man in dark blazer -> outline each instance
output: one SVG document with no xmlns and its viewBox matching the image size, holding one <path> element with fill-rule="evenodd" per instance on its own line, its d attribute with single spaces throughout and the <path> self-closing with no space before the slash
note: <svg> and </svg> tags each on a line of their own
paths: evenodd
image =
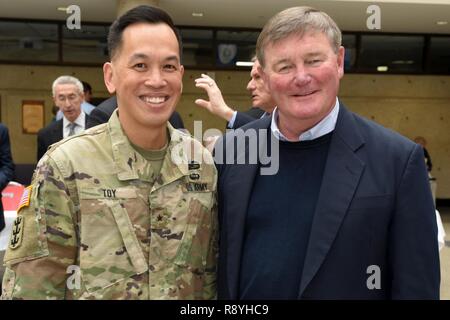
<svg viewBox="0 0 450 320">
<path fill-rule="evenodd" d="M 117 100 L 116 96 L 112 96 L 97 106 L 91 113 L 87 124 L 87 128 L 90 128 L 100 124 L 108 122 L 108 121 L 111 116 L 113 112 L 117 107 Z M 182 119 L 178 112 L 174 111 L 169 119 L 169 121 L 175 129 L 185 129 L 184 124 Z"/>
<path fill-rule="evenodd" d="M 38 146 L 37 153 L 37 162 L 45 153 L 49 146 L 71 135 L 81 133 L 86 127 L 89 118 L 90 117 L 81 110 L 81 105 L 84 100 L 83 88 L 82 84 L 78 79 L 71 76 L 61 76 L 55 80 L 52 86 L 52 91 L 54 103 L 63 112 L 63 118 L 57 121 L 53 121 L 47 126 L 39 130 L 37 141 Z"/>
<path fill-rule="evenodd" d="M 249 138 L 251 132 L 259 133 L 245 143 L 238 131 L 229 133 L 216 144 L 215 154 L 219 175 L 218 187 L 220 238 L 218 281 L 218 299 L 439 299 L 440 273 L 436 219 L 421 147 L 411 141 L 349 111 L 336 97 L 343 72 L 344 50 L 340 43 L 341 33 L 332 19 L 324 13 L 308 7 L 295 7 L 283 11 L 270 19 L 259 36 L 257 49 L 262 75 L 277 105 L 272 117 L 251 122 L 242 128 Z M 223 159 L 234 148 L 233 161 Z M 249 161 L 257 153 L 259 161 Z M 273 30 L 286 30 L 282 35 Z"/>
<path fill-rule="evenodd" d="M 248 82 L 247 89 L 251 94 L 252 102 L 252 108 L 245 112 L 242 112 L 234 110 L 226 104 L 219 88 L 213 79 L 206 74 L 202 74 L 200 78 L 196 79 L 196 86 L 205 90 L 208 96 L 209 101 L 198 99 L 194 102 L 201 107 L 205 108 L 210 112 L 222 118 L 227 121 L 227 128 L 232 129 L 237 129 L 248 123 L 269 115 L 275 107 L 275 103 L 265 86 L 258 69 L 259 67 L 259 63 L 257 59 L 253 57 L 253 65 L 250 74 L 250 81 Z"/>
<path fill-rule="evenodd" d="M 14 174 L 14 165 L 11 154 L 11 150 L 8 129 L 4 124 L 0 123 L 0 232 L 4 229 L 5 225 L 5 221 L 4 216 L 3 209 L 1 192 L 8 184 L 13 178 Z"/>
</svg>

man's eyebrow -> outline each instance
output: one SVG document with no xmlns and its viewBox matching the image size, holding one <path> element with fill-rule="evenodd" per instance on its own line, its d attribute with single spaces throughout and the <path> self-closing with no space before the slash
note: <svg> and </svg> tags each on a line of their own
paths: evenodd
<svg viewBox="0 0 450 320">
<path fill-rule="evenodd" d="M 178 63 L 179 61 L 179 60 L 178 56 L 174 55 L 172 56 L 170 56 L 163 60 L 166 61 L 173 61 Z"/>
<path fill-rule="evenodd" d="M 289 59 L 283 58 L 285 59 L 276 60 L 274 64 L 275 65 L 281 64 L 284 63 L 288 63 L 289 61 Z"/>
<path fill-rule="evenodd" d="M 129 60 L 129 63 L 131 63 L 136 60 L 143 59 L 147 59 L 150 57 L 146 54 L 142 53 L 136 53 L 132 55 Z M 179 61 L 179 60 L 178 56 L 174 55 L 173 56 L 169 56 L 163 60 L 166 61 L 173 61 L 178 63 Z"/>
<path fill-rule="evenodd" d="M 318 51 L 317 52 L 313 52 L 307 53 L 305 56 L 307 57 L 318 56 L 322 56 L 325 54 L 323 53 Z"/>
<path fill-rule="evenodd" d="M 149 56 L 143 53 L 136 53 L 134 54 L 130 57 L 129 62 L 132 62 L 139 59 L 147 59 L 148 57 Z"/>
</svg>

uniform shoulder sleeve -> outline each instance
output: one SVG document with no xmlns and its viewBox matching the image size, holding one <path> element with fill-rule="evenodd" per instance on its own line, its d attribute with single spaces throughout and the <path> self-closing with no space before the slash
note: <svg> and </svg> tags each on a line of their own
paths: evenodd
<svg viewBox="0 0 450 320">
<path fill-rule="evenodd" d="M 6 269 L 3 281 L 2 299 L 64 299 L 66 292 L 66 272 L 70 266 L 76 264 L 77 238 L 75 225 L 76 207 L 71 199 L 69 190 L 65 179 L 56 165 L 48 156 L 44 156 L 36 169 L 31 186 L 27 188 L 22 197 L 19 207 L 17 217 L 13 225 L 8 248 L 5 255 L 4 262 Z"/>
</svg>

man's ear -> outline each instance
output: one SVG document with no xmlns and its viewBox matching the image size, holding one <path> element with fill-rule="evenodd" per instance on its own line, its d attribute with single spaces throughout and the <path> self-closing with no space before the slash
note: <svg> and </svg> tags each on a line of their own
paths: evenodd
<svg viewBox="0 0 450 320">
<path fill-rule="evenodd" d="M 265 69 L 260 64 L 258 67 L 258 72 L 261 77 L 261 78 L 263 81 L 265 88 L 267 92 L 270 92 L 270 89 L 268 85 L 269 81 L 268 81 L 269 79 L 268 74 L 264 71 Z"/>
<path fill-rule="evenodd" d="M 103 65 L 104 81 L 106 86 L 110 94 L 114 94 L 116 90 L 113 79 L 114 79 L 114 77 L 113 66 L 111 62 L 107 62 Z"/>
<path fill-rule="evenodd" d="M 344 73 L 344 66 L 345 50 L 343 46 L 341 46 L 338 51 L 337 60 L 338 70 L 338 74 L 340 80 L 343 77 Z"/>
<path fill-rule="evenodd" d="M 183 80 L 184 70 L 184 66 L 182 65 L 180 66 L 181 80 L 181 84 L 180 95 L 183 91 Z"/>
</svg>

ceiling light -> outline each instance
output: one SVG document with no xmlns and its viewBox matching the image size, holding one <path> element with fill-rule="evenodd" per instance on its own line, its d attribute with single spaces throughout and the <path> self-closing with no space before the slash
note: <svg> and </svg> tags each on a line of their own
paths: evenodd
<svg viewBox="0 0 450 320">
<path fill-rule="evenodd" d="M 408 65 L 414 64 L 414 61 L 412 60 L 397 60 L 390 62 L 393 64 Z"/>
<path fill-rule="evenodd" d="M 448 21 L 437 21 L 436 24 L 439 25 L 447 25 L 448 23 Z"/>
<path fill-rule="evenodd" d="M 255 62 L 247 61 L 237 61 L 236 64 L 236 66 L 247 67 L 252 67 L 254 63 Z"/>
<path fill-rule="evenodd" d="M 384 72 L 388 71 L 388 66 L 378 66 L 377 69 L 378 72 Z"/>
<path fill-rule="evenodd" d="M 57 7 L 58 12 L 59 11 L 63 11 L 66 12 L 67 11 L 67 7 Z"/>
<path fill-rule="evenodd" d="M 193 12 L 192 15 L 194 17 L 203 17 L 203 13 L 201 12 Z"/>
</svg>

